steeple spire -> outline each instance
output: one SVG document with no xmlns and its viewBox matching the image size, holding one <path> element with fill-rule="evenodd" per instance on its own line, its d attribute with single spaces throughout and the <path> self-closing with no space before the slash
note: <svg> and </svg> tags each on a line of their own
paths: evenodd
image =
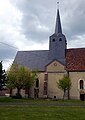
<svg viewBox="0 0 85 120">
<path fill-rule="evenodd" d="M 57 2 L 57 14 L 56 23 L 55 30 L 55 34 L 62 33 L 61 20 L 60 19 L 59 6 L 59 2 Z"/>
</svg>

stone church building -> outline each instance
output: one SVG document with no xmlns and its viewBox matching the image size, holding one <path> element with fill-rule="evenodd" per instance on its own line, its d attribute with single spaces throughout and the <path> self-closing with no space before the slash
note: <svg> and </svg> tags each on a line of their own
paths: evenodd
<svg viewBox="0 0 85 120">
<path fill-rule="evenodd" d="M 59 9 L 57 9 L 57 15 L 56 19 L 55 32 L 49 38 L 49 50 L 43 50 L 25 51 L 18 51 L 15 58 L 14 62 L 27 67 L 31 69 L 37 68 L 39 70 L 38 77 L 34 85 L 30 90 L 30 97 L 35 98 L 33 97 L 44 98 L 54 98 L 61 99 L 63 95 L 63 94 L 62 90 L 58 89 L 57 85 L 56 81 L 57 82 L 66 74 L 68 74 L 71 80 L 72 86 L 70 92 L 70 98 L 73 99 L 84 99 L 85 93 L 85 48 L 79 48 L 67 49 L 67 41 L 65 36 L 62 31 Z M 25 89 L 24 91 L 23 89 L 22 92 L 23 97 L 25 97 L 26 93 Z"/>
</svg>

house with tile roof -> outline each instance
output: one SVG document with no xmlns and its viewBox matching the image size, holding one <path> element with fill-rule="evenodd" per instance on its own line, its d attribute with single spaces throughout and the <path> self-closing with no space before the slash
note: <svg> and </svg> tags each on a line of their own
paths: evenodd
<svg viewBox="0 0 85 120">
<path fill-rule="evenodd" d="M 62 29 L 60 17 L 59 8 L 57 10 L 56 24 L 55 27 L 55 32 L 49 38 L 49 50 L 44 50 L 26 51 L 18 51 L 14 60 L 14 63 L 20 64 L 20 65 L 28 67 L 29 69 L 33 69 L 37 68 L 39 70 L 38 77 L 34 85 L 30 90 L 30 97 L 33 98 L 37 98 L 35 97 L 42 98 L 54 98 L 61 99 L 63 94 L 63 93 L 57 86 L 57 82 L 66 74 L 68 74 L 71 80 L 72 86 L 70 92 L 70 98 L 73 99 L 83 99 L 84 101 L 85 91 L 85 48 L 79 48 L 67 49 L 67 41 L 65 36 L 62 32 Z M 22 95 L 25 96 L 26 96 L 26 91 L 24 90 L 22 90 Z M 15 91 L 14 93 L 16 93 Z M 66 96 L 67 98 L 67 95 Z"/>
</svg>

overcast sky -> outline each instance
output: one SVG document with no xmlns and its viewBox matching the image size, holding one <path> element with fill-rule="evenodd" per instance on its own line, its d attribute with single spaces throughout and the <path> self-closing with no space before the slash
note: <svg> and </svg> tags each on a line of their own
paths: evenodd
<svg viewBox="0 0 85 120">
<path fill-rule="evenodd" d="M 49 45 L 48 43 L 49 39 L 49 36 L 53 34 L 54 33 L 56 17 L 57 3 L 57 1 L 55 0 L 0 0 L 0 62 L 2 59 L 3 63 L 3 67 L 7 69 L 11 64 L 18 50 L 44 50 L 49 49 Z M 65 34 L 66 38 L 67 38 L 68 48 L 72 48 L 77 47 L 75 48 L 85 47 L 85 0 L 60 0 L 60 12 L 63 34 Z"/>
</svg>

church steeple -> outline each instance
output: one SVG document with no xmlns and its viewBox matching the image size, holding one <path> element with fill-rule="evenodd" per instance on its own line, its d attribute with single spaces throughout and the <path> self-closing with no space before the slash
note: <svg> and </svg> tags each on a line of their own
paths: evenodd
<svg viewBox="0 0 85 120">
<path fill-rule="evenodd" d="M 55 34 L 61 33 L 62 35 L 62 30 L 60 17 L 59 8 L 59 2 L 57 2 L 57 14 L 56 21 L 55 30 Z"/>
<path fill-rule="evenodd" d="M 59 7 L 59 2 L 57 2 L 57 16 L 56 20 L 55 33 L 54 34 L 50 36 L 49 41 L 49 59 L 52 60 L 56 59 L 57 60 L 64 64 L 65 64 L 65 56 L 66 52 L 65 54 L 66 50 L 67 44 L 65 35 L 62 33 L 61 20 L 60 21 Z"/>
</svg>

